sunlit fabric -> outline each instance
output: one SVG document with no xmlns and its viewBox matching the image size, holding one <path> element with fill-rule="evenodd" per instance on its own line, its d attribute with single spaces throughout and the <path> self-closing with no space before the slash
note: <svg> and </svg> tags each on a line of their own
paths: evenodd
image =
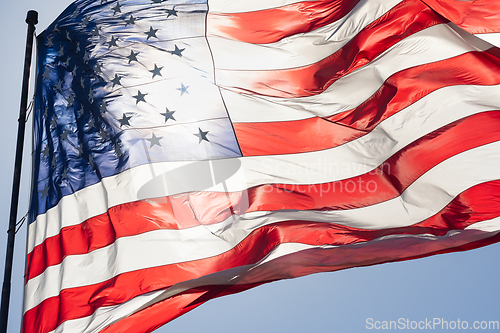
<svg viewBox="0 0 500 333">
<path fill-rule="evenodd" d="M 23 332 L 149 332 L 213 298 L 243 291 L 264 283 L 312 274 L 476 248 L 500 241 L 500 77 L 498 5 L 497 1 L 419 0 L 329 0 L 307 1 L 275 0 L 232 1 L 226 0 L 82 0 L 74 2 L 38 38 L 38 69 L 36 81 L 32 197 L 31 201 L 23 323 Z"/>
</svg>

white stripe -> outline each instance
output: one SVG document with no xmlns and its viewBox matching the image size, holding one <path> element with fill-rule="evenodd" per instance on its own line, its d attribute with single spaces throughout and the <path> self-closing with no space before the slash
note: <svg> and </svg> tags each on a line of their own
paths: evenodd
<svg viewBox="0 0 500 333">
<path fill-rule="evenodd" d="M 134 313 L 135 313 L 148 306 L 189 289 L 204 285 L 229 284 L 234 277 L 235 269 L 241 274 L 246 272 L 254 265 L 238 266 L 230 271 L 233 274 L 226 274 L 228 270 L 215 274 L 208 275 L 201 278 L 184 282 L 170 288 L 166 291 L 162 290 L 141 295 L 118 305 L 99 308 L 90 316 L 64 322 L 55 330 L 49 333 L 77 332 L 88 333 L 96 333 L 109 325 Z M 279 244 L 261 263 L 271 260 L 290 253 L 292 249 L 296 252 L 303 249 L 308 249 L 312 246 L 298 243 L 286 243 L 284 244 Z"/>
<path fill-rule="evenodd" d="M 344 258 L 327 258 L 320 254 L 325 249 L 332 249 L 334 246 L 314 246 L 297 243 L 286 243 L 278 245 L 268 257 L 254 265 L 241 266 L 234 269 L 223 271 L 196 279 L 180 283 L 165 291 L 159 291 L 139 296 L 119 305 L 100 308 L 91 316 L 67 321 L 59 326 L 53 333 L 76 332 L 94 333 L 113 322 L 137 312 L 149 305 L 193 288 L 210 285 L 232 285 L 252 283 L 265 281 L 265 277 L 280 278 L 290 278 L 289 272 L 280 270 L 279 266 L 274 263 L 283 257 L 293 255 L 294 259 L 286 259 L 296 266 L 290 268 L 291 271 L 302 268 L 303 262 L 295 259 L 307 254 L 309 259 L 304 263 L 310 263 L 311 251 L 318 253 L 315 258 L 324 259 L 318 265 L 323 267 L 322 271 L 332 271 L 345 268 L 377 263 L 410 257 L 416 255 L 421 255 L 452 247 L 466 244 L 490 237 L 499 232 L 500 228 L 500 217 L 490 220 L 477 223 L 479 225 L 489 225 L 488 230 L 480 231 L 467 229 L 463 231 L 451 231 L 445 236 L 417 235 L 397 235 L 379 238 L 372 241 L 339 247 L 345 247 L 355 248 L 357 255 L 348 261 Z M 394 244 L 395 238 L 412 244 L 416 243 L 420 246 L 406 246 L 395 249 Z"/>
<path fill-rule="evenodd" d="M 252 230 L 265 224 L 269 224 L 291 220 L 301 220 L 330 223 L 334 223 L 350 227 L 371 230 L 390 228 L 396 228 L 410 226 L 425 220 L 437 213 L 458 195 L 467 189 L 479 184 L 493 180 L 500 179 L 500 170 L 497 166 L 500 160 L 499 148 L 500 142 L 496 142 L 455 155 L 434 167 L 424 174 L 414 182 L 398 197 L 374 205 L 346 210 L 324 211 L 303 211 L 299 210 L 275 211 L 260 211 L 243 214 L 237 221 L 231 223 L 231 228 L 240 230 L 252 225 Z M 204 226 L 214 234 L 224 237 L 224 233 L 228 226 L 223 224 Z M 486 163 L 493 163 L 487 167 Z M 329 190 L 325 187 L 325 192 Z"/>
<path fill-rule="evenodd" d="M 338 80 L 322 93 L 314 96 L 288 99 L 259 96 L 250 96 L 226 90 L 222 90 L 223 97 L 229 113 L 233 122 L 289 121 L 310 118 L 316 116 L 325 117 L 353 109 L 358 106 L 375 93 L 391 75 L 403 70 L 413 67 L 454 57 L 472 51 L 484 51 L 492 46 L 459 29 L 447 24 L 440 24 L 421 31 L 408 37 L 396 44 L 369 64 Z M 237 85 L 241 73 L 224 71 L 219 71 L 217 81 L 218 85 Z M 241 80 L 249 80 L 242 75 Z"/>
<path fill-rule="evenodd" d="M 226 180 L 225 185 L 229 191 L 241 191 L 253 186 L 270 183 L 303 184 L 324 183 L 353 177 L 371 171 L 400 149 L 422 136 L 458 119 L 484 111 L 500 109 L 500 86 L 451 86 L 433 92 L 402 111 L 387 119 L 365 136 L 343 145 L 328 150 L 302 154 L 261 157 L 248 157 L 220 161 L 216 163 L 241 164 L 237 173 Z M 47 238 L 57 235 L 62 228 L 80 223 L 92 217 L 105 213 L 110 207 L 147 198 L 166 196 L 180 193 L 207 189 L 192 181 L 194 172 L 188 170 L 184 176 L 176 174 L 176 178 L 186 180 L 177 187 L 167 184 L 161 187 L 161 181 L 166 179 L 160 177 L 160 183 L 152 181 L 155 175 L 165 175 L 170 171 L 186 166 L 186 162 L 166 162 L 137 167 L 115 176 L 106 178 L 99 183 L 62 198 L 58 205 L 36 219 L 29 227 L 28 253 Z M 147 182 L 153 182 L 154 189 L 148 190 Z M 209 189 L 215 191 L 225 191 L 220 186 Z"/>
<path fill-rule="evenodd" d="M 117 321 L 133 314 L 150 305 L 173 296 L 189 289 L 206 285 L 215 285 L 234 284 L 234 278 L 236 274 L 247 273 L 255 265 L 246 265 L 201 277 L 201 278 L 180 283 L 170 288 L 166 291 L 162 290 L 141 295 L 119 305 L 99 308 L 90 316 L 67 321 L 63 323 L 55 330 L 49 333 L 77 332 L 88 333 L 97 333 L 105 327 Z M 308 249 L 312 246 L 296 243 L 284 243 L 277 246 L 272 252 L 262 263 L 269 261 L 271 259 L 276 259 L 284 255 L 291 253 L 291 250 L 299 251 L 303 249 Z"/>
<path fill-rule="evenodd" d="M 237 13 L 255 11 L 263 10 L 280 7 L 296 3 L 313 1 L 315 0 L 307 0 L 303 1 L 297 0 L 261 0 L 245 1 L 223 0 L 208 0 L 209 12 L 216 13 Z"/>
<path fill-rule="evenodd" d="M 95 333 L 99 332 L 107 326 L 134 313 L 143 306 L 150 303 L 164 293 L 163 289 L 161 291 L 153 292 L 138 296 L 128 301 L 115 306 L 101 307 L 96 309 L 94 313 L 90 316 L 72 320 L 69 320 L 64 322 L 54 330 L 49 333 L 77 332 L 88 333 Z"/>
<path fill-rule="evenodd" d="M 259 266 L 272 261 L 281 257 L 301 251 L 306 250 L 313 248 L 319 248 L 325 246 L 315 246 L 307 244 L 299 243 L 283 243 L 274 248 L 267 256 L 258 262 L 255 266 Z M 338 246 L 327 246 L 329 248 L 340 247 Z"/>
<path fill-rule="evenodd" d="M 474 36 L 490 44 L 491 44 L 492 48 L 494 46 L 500 47 L 500 33 L 496 32 L 490 33 L 483 33 L 471 34 L 450 21 L 449 25 L 451 26 L 457 31 L 461 30 L 463 35 L 469 34 L 470 36 Z"/>
<path fill-rule="evenodd" d="M 495 46 L 500 47 L 500 33 L 485 33 L 483 34 L 477 34 L 473 35 Z"/>
<path fill-rule="evenodd" d="M 494 232 L 494 233 L 500 230 L 500 217 L 494 219 L 478 222 L 473 224 L 465 228 L 465 230 L 477 230 L 487 232 Z"/>
<path fill-rule="evenodd" d="M 61 264 L 49 267 L 40 275 L 28 281 L 25 293 L 30 296 L 27 302 L 28 309 L 37 305 L 46 298 L 57 296 L 62 289 L 77 287 L 102 282 L 120 274 L 141 269 L 212 257 L 230 250 L 257 228 L 282 220 L 301 219 L 328 223 L 332 222 L 358 228 L 369 229 L 379 229 L 409 226 L 424 220 L 437 213 L 464 190 L 481 183 L 500 178 L 500 153 L 500 142 L 496 142 L 455 155 L 433 168 L 409 186 L 400 197 L 367 207 L 339 211 L 257 212 L 245 214 L 230 227 L 218 225 L 202 226 L 181 230 L 158 230 L 134 236 L 119 238 L 111 245 L 84 255 L 67 256 Z"/>
<path fill-rule="evenodd" d="M 246 70 L 265 70 L 297 67 L 316 62 L 334 53 L 351 40 L 357 33 L 398 4 L 400 0 L 361 0 L 350 13 L 339 20 L 326 26 L 317 29 L 313 31 L 288 37 L 276 43 L 262 44 L 254 44 L 213 36 L 217 31 L 212 31 L 209 24 L 207 28 L 208 39 L 214 58 L 216 68 L 221 69 Z"/>
</svg>

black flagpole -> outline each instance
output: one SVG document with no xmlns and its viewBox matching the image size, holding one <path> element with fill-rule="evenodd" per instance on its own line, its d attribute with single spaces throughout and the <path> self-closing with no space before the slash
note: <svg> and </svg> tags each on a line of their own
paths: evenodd
<svg viewBox="0 0 500 333">
<path fill-rule="evenodd" d="M 29 81 L 35 26 L 38 22 L 38 13 L 35 11 L 28 11 L 26 21 L 28 27 L 25 56 L 24 70 L 20 109 L 20 113 L 18 121 L 18 131 L 14 171 L 9 223 L 8 236 L 5 265 L 4 277 L 2 289 L 0 315 L 0 333 L 7 333 L 7 326 L 11 286 L 12 267 L 18 205 L 21 170 L 24 140 L 26 117 L 28 98 Z"/>
</svg>

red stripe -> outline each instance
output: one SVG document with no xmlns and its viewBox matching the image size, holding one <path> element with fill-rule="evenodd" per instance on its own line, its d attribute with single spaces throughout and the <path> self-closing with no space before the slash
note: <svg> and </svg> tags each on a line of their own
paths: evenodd
<svg viewBox="0 0 500 333">
<path fill-rule="evenodd" d="M 204 303 L 195 302 L 204 295 L 211 291 L 209 286 L 205 288 L 199 288 L 188 291 L 162 301 L 156 303 L 130 316 L 126 317 L 111 325 L 99 331 L 101 333 L 124 333 L 128 332 L 133 333 L 151 332 L 185 313 Z"/>
<path fill-rule="evenodd" d="M 261 44 L 272 43 L 292 35 L 311 31 L 336 21 L 340 19 L 350 12 L 357 4 L 360 0 L 343 1 L 345 0 L 321 0 L 317 1 L 312 1 L 300 2 L 276 8 L 258 11 L 238 13 L 216 13 L 210 12 L 207 17 L 207 34 L 210 36 L 220 36 L 226 38 L 239 40 L 244 42 Z"/>
<path fill-rule="evenodd" d="M 30 279 L 42 273 L 47 267 L 61 263 L 64 258 L 69 255 L 84 254 L 111 244 L 118 238 L 144 233 L 150 231 L 164 229 L 184 229 L 194 227 L 203 224 L 210 224 L 222 222 L 231 215 L 231 208 L 241 213 L 242 207 L 241 193 L 231 193 L 227 194 L 201 192 L 192 193 L 188 196 L 172 196 L 128 203 L 109 208 L 107 213 L 88 219 L 80 224 L 63 228 L 58 235 L 46 239 L 44 243 L 37 246 L 27 255 L 27 279 Z M 190 208 L 193 206 L 205 208 L 197 211 Z M 232 200 L 229 208 L 228 200 Z M 205 206 L 207 200 L 211 203 Z M 183 218 L 178 220 L 175 216 Z"/>
<path fill-rule="evenodd" d="M 104 329 L 101 333 L 135 333 L 150 332 L 211 299 L 241 292 L 272 281 L 268 280 L 262 283 L 228 286 L 208 286 L 187 291 L 180 295 L 164 300 L 134 314 Z M 391 260 L 393 262 L 398 261 L 402 261 L 427 257 L 432 255 L 469 250 L 496 243 L 500 240 L 500 233 L 491 237 L 459 246 L 417 256 Z M 260 270 L 266 269 L 270 266 L 282 264 L 286 271 L 291 271 L 291 276 L 299 276 L 297 269 L 291 270 L 291 260 L 287 258 L 278 263 L 273 261 Z M 315 273 L 350 268 L 350 266 L 333 268 L 321 266 L 315 266 L 314 272 L 301 272 L 300 276 Z M 319 253 L 319 257 L 338 257 L 339 248 L 330 250 L 315 250 Z M 347 252 L 342 253 L 343 257 L 353 256 L 357 256 L 358 249 L 351 249 L 351 253 Z M 368 266 L 373 264 L 365 262 L 363 266 Z M 304 266 L 304 261 L 299 264 Z M 273 267 L 273 271 L 277 270 Z"/>
<path fill-rule="evenodd" d="M 246 212 L 259 211 L 271 211 L 283 209 L 325 210 L 348 209 L 376 204 L 397 197 L 414 181 L 432 167 L 452 156 L 472 148 L 500 140 L 500 111 L 491 111 L 477 114 L 450 124 L 423 137 L 401 150 L 372 172 L 348 179 L 335 182 L 312 185 L 285 185 L 281 184 L 256 186 L 248 191 L 248 207 L 245 206 L 246 197 L 242 191 L 228 194 L 222 193 L 200 192 L 185 196 L 162 198 L 125 204 L 111 208 L 107 213 L 88 220 L 79 225 L 63 228 L 59 234 L 49 238 L 43 243 L 34 248 L 27 258 L 28 280 L 40 274 L 49 266 L 59 264 L 65 256 L 86 253 L 111 244 L 118 238 L 161 229 L 182 229 L 204 224 L 218 223 L 229 217 L 233 212 L 240 215 Z M 182 221 L 177 221 L 175 216 L 182 216 Z"/>
<path fill-rule="evenodd" d="M 473 115 L 457 121 L 428 134 L 397 152 L 376 169 L 371 172 L 355 177 L 335 182 L 312 185 L 288 185 L 284 184 L 264 185 L 253 188 L 249 193 L 250 206 L 247 211 L 271 211 L 284 209 L 319 210 L 334 210 L 364 207 L 395 198 L 417 179 L 434 166 L 455 155 L 473 148 L 500 140 L 500 111 L 491 111 Z M 283 174 L 287 175 L 287 170 L 278 170 Z"/>
<path fill-rule="evenodd" d="M 415 102 L 427 94 L 440 88 L 453 85 L 495 85 L 500 84 L 500 62 L 496 47 L 483 52 L 470 52 L 450 59 L 424 65 L 397 73 L 390 77 L 379 90 L 362 104 L 353 110 L 344 112 L 327 118 L 327 120 L 370 132 L 380 122 Z M 464 63 L 471 64 L 471 67 L 463 66 Z M 473 72 L 469 72 L 470 68 L 473 68 Z M 454 63 L 456 67 L 451 66 Z"/>
<path fill-rule="evenodd" d="M 421 234 L 444 235 L 450 230 L 461 230 L 474 223 L 500 216 L 500 181 L 492 181 L 472 187 L 459 195 L 439 213 L 428 219 L 413 226 L 381 230 L 365 230 L 332 224 L 297 221 L 282 222 L 262 227 L 254 231 L 237 246 L 223 254 L 209 258 L 177 264 L 151 268 L 122 274 L 105 282 L 88 286 L 63 290 L 59 296 L 50 298 L 24 314 L 24 332 L 49 332 L 65 321 L 91 315 L 99 307 L 120 304 L 134 297 L 148 292 L 165 289 L 176 283 L 196 278 L 231 268 L 255 263 L 266 256 L 280 243 L 295 242 L 313 245 L 343 245 L 369 241 L 384 236 L 394 234 Z M 363 264 L 363 262 L 350 262 L 351 266 Z M 390 251 L 398 251 L 393 246 Z"/>
<path fill-rule="evenodd" d="M 500 32 L 500 2 L 497 0 L 476 0 L 472 1 L 454 0 L 421 0 L 434 10 L 443 16 L 467 31 L 474 34 L 481 33 L 491 33 Z"/>
<path fill-rule="evenodd" d="M 123 319 L 111 325 L 100 331 L 100 333 L 129 333 L 150 332 L 168 322 L 193 309 L 211 299 L 244 291 L 258 286 L 265 283 L 254 283 L 254 284 L 227 286 L 206 286 L 189 290 L 173 297 L 154 304 L 149 307 Z M 267 283 L 272 281 L 265 281 Z"/>
<path fill-rule="evenodd" d="M 424 29 L 447 21 L 418 0 L 408 0 L 403 2 L 366 27 L 355 37 L 339 50 L 321 61 L 310 65 L 289 69 L 258 71 L 248 71 L 220 70 L 217 80 L 220 85 L 230 89 L 261 95 L 292 98 L 310 96 L 321 93 L 338 79 L 367 64 L 395 44 L 411 35 Z M 225 79 L 225 73 L 229 73 L 230 79 Z"/>
<path fill-rule="evenodd" d="M 366 134 L 366 132 L 333 122 L 324 118 L 315 117 L 307 119 L 294 121 L 267 122 L 257 123 L 234 123 L 233 125 L 243 156 L 274 155 L 289 154 L 316 151 L 332 148 L 353 140 Z"/>
<path fill-rule="evenodd" d="M 335 147 L 365 135 L 384 120 L 419 100 L 432 92 L 444 87 L 456 85 L 495 85 L 500 84 L 500 59 L 487 52 L 471 52 L 453 58 L 410 68 L 394 74 L 385 81 L 378 91 L 363 103 L 354 109 L 329 117 L 322 118 L 316 117 L 303 120 L 281 122 L 235 123 L 234 127 L 243 156 L 271 155 L 289 154 L 323 150 Z M 469 65 L 463 67 L 464 62 Z"/>
<path fill-rule="evenodd" d="M 28 280 L 42 273 L 47 267 L 58 264 L 68 255 L 87 253 L 111 244 L 118 238 L 160 229 L 178 229 L 169 198 L 159 198 L 154 200 L 132 202 L 109 208 L 107 213 L 88 219 L 80 224 L 63 228 L 58 235 L 46 239 L 44 243 L 35 247 L 27 257 L 27 276 Z M 194 226 L 189 220 L 183 219 L 185 229 Z"/>
</svg>

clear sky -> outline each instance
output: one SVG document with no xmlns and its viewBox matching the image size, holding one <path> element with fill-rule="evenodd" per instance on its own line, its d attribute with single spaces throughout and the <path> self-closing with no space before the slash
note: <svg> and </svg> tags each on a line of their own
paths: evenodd
<svg viewBox="0 0 500 333">
<path fill-rule="evenodd" d="M 343 333 L 381 331 L 371 327 L 370 323 L 387 320 L 431 321 L 435 319 L 450 321 L 467 320 L 470 327 L 474 321 L 500 321 L 500 244 L 466 252 L 442 255 L 416 260 L 314 275 L 293 280 L 276 282 L 239 294 L 210 301 L 198 308 L 161 328 L 156 332 L 215 332 L 219 333 L 280 332 L 339 332 Z M 28 10 L 33 9 L 39 12 L 38 33 L 44 30 L 72 1 L 66 0 L 3 0 L 0 4 L 0 32 L 3 45 L 0 55 L 0 95 L 2 100 L 0 140 L 0 167 L 1 175 L 0 200 L 0 267 L 3 276 L 15 148 L 27 25 L 24 21 Z M 25 224 L 16 236 L 16 241 L 9 327 L 9 332 L 20 332 L 26 229 Z M 31 142 L 31 120 L 27 127 L 19 217 L 23 216 L 28 210 Z M 433 331 L 442 332 L 453 332 L 457 330 L 442 330 L 438 324 Z"/>
</svg>

